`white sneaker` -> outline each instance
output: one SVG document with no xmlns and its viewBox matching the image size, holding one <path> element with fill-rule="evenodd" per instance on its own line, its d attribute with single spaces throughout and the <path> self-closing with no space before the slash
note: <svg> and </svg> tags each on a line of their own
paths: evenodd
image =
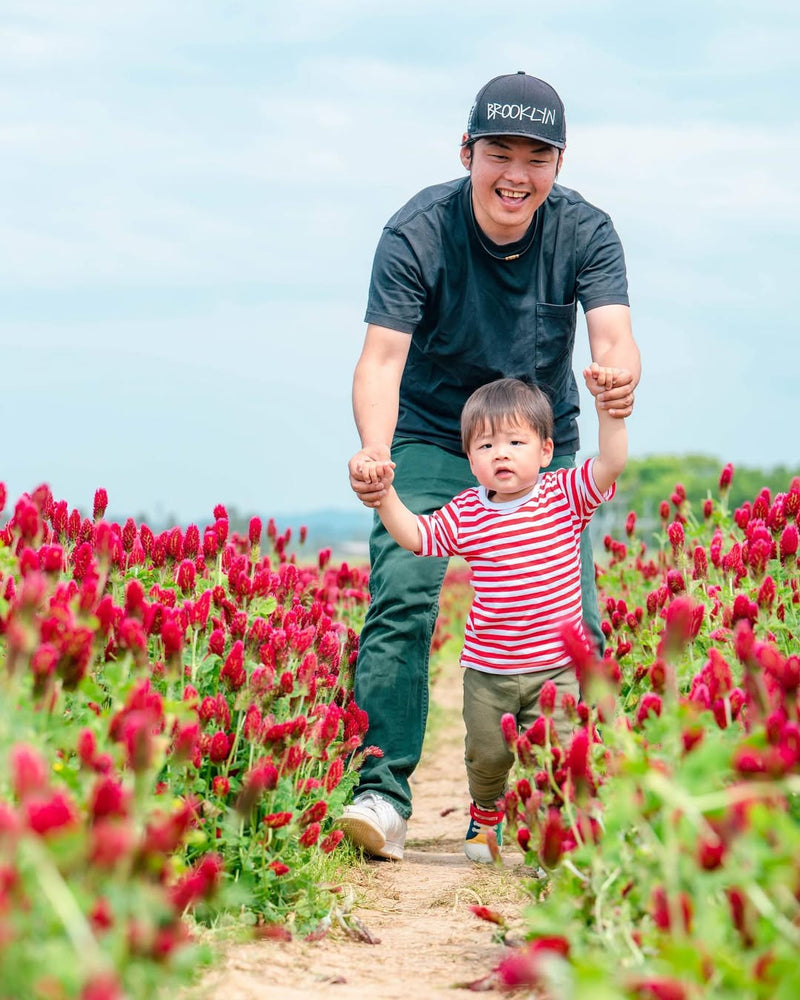
<svg viewBox="0 0 800 1000">
<path fill-rule="evenodd" d="M 373 856 L 399 861 L 403 859 L 407 826 L 407 822 L 387 799 L 370 792 L 366 792 L 357 796 L 352 803 L 344 809 L 341 817 L 335 825 L 344 832 L 350 841 Z"/>
</svg>

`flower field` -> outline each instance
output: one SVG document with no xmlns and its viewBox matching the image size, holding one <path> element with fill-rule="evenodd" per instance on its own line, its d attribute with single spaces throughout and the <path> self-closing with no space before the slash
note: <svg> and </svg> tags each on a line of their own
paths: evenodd
<svg viewBox="0 0 800 1000">
<path fill-rule="evenodd" d="M 154 534 L 145 524 L 106 522 L 106 491 L 98 489 L 90 519 L 41 487 L 17 500 L 0 531 L 0 761 L 0 997 L 4 1000 L 114 1000 L 147 997 L 193 973 L 208 956 L 193 940 L 186 915 L 209 922 L 224 912 L 261 934 L 322 933 L 336 897 L 328 876 L 341 833 L 331 827 L 354 785 L 367 720 L 350 695 L 357 636 L 367 599 L 365 570 L 329 566 L 330 552 L 322 552 L 313 566 L 298 565 L 289 536 L 253 517 L 245 538 L 232 533 L 223 506 L 202 531 L 195 525 Z M 5 488 L 0 486 L 0 511 L 6 508 Z"/>
<path fill-rule="evenodd" d="M 150 998 L 191 976 L 212 957 L 197 929 L 224 920 L 265 936 L 321 936 L 337 909 L 337 877 L 347 857 L 335 826 L 363 760 L 366 719 L 352 698 L 352 674 L 367 597 L 365 569 L 333 564 L 326 550 L 311 563 L 300 561 L 292 535 L 254 517 L 243 535 L 231 531 L 226 510 L 217 506 L 208 524 L 154 532 L 143 523 L 106 521 L 107 496 L 98 489 L 90 518 L 41 487 L 10 504 L 0 484 L 0 685 L 0 1000 L 114 1000 Z M 525 945 L 513 947 L 480 986 L 559 1000 L 691 1000 L 702 997 L 783 1000 L 800 995 L 800 588 L 797 568 L 800 479 L 731 510 L 726 503 L 734 469 L 725 467 L 714 495 L 693 510 L 679 484 L 661 506 L 660 544 L 645 548 L 631 512 L 624 539 L 606 538 L 598 579 L 607 651 L 592 657 L 566 632 L 585 698 L 566 707 L 577 727 L 568 747 L 558 746 L 553 727 L 554 691 L 544 686 L 539 720 L 523 734 L 505 719 L 506 736 L 517 760 L 505 802 L 507 840 L 516 840 L 532 873 Z M 434 648 L 458 643 L 468 592 L 464 571 L 454 570 L 445 589 Z M 500 913 L 476 906 L 479 915 L 504 928 Z"/>
<path fill-rule="evenodd" d="M 606 560 L 598 579 L 607 649 L 602 659 L 585 653 L 573 635 L 565 634 L 582 684 L 583 703 L 566 705 L 577 726 L 569 746 L 559 747 L 551 722 L 556 690 L 544 685 L 540 717 L 528 731 L 517 734 L 512 716 L 504 719 L 506 738 L 515 755 L 515 776 L 504 802 L 507 826 L 541 877 L 532 881 L 527 944 L 511 951 L 492 976 L 498 986 L 532 989 L 536 996 L 593 1000 L 715 998 L 781 1000 L 800 995 L 800 601 L 797 561 L 800 478 L 772 497 L 767 489 L 732 512 L 725 503 L 734 469 L 724 467 L 717 495 L 692 512 L 680 486 L 661 505 L 662 543 L 658 551 L 646 551 L 637 538 L 635 513 L 628 516 L 625 541 L 605 538 Z M 479 909 L 478 916 L 503 924 L 501 915 Z"/>
</svg>

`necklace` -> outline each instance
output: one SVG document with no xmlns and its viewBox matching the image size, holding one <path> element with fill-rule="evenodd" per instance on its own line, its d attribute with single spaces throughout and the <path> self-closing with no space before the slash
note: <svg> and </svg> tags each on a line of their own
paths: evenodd
<svg viewBox="0 0 800 1000">
<path fill-rule="evenodd" d="M 475 218 L 472 200 L 470 195 L 469 202 L 470 217 L 475 235 L 482 249 L 493 259 L 508 262 L 519 259 L 531 246 L 534 241 L 538 228 L 540 210 L 536 210 L 526 243 L 515 252 L 510 254 L 497 253 L 487 242 Z"/>
</svg>

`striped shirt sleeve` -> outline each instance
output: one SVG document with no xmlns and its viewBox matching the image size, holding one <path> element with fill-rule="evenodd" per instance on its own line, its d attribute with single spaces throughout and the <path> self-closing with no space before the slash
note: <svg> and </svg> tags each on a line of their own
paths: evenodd
<svg viewBox="0 0 800 1000">
<path fill-rule="evenodd" d="M 613 497 L 616 491 L 616 483 L 612 484 L 610 488 L 604 493 L 599 490 L 594 480 L 593 471 L 594 458 L 586 460 L 581 466 L 572 469 L 558 470 L 555 474 L 560 480 L 571 510 L 577 518 L 581 531 L 587 526 L 592 516 L 600 505 Z"/>
<path fill-rule="evenodd" d="M 429 515 L 417 515 L 417 522 L 419 527 L 421 539 L 421 549 L 418 554 L 422 556 L 450 556 L 460 554 L 459 534 L 460 511 L 457 497 L 442 508 Z"/>
</svg>

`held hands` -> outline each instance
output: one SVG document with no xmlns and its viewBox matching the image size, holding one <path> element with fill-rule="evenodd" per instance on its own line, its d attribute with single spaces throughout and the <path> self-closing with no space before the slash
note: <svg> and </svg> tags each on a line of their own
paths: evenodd
<svg viewBox="0 0 800 1000">
<path fill-rule="evenodd" d="M 634 401 L 633 375 L 625 369 L 602 366 L 594 362 L 583 370 L 586 387 L 594 397 L 598 408 L 606 411 L 611 417 L 624 418 L 632 413 Z"/>
<path fill-rule="evenodd" d="M 385 445 L 371 446 L 367 445 L 354 455 L 348 464 L 350 484 L 358 499 L 367 507 L 374 508 L 379 506 L 393 480 L 395 463 L 391 461 L 389 448 Z"/>
</svg>

